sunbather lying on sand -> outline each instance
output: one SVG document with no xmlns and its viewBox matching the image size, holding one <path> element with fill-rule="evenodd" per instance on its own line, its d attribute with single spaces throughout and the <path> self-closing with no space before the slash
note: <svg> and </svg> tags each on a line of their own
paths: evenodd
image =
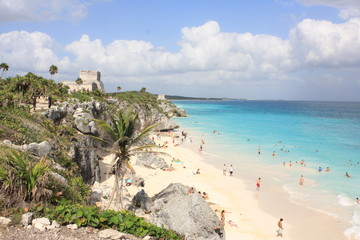
<svg viewBox="0 0 360 240">
<path fill-rule="evenodd" d="M 175 169 L 172 165 L 171 163 L 170 167 L 166 168 L 162 168 L 163 171 L 174 171 Z"/>
<path fill-rule="evenodd" d="M 234 221 L 230 220 L 228 222 L 231 227 L 238 227 L 236 223 Z"/>
</svg>

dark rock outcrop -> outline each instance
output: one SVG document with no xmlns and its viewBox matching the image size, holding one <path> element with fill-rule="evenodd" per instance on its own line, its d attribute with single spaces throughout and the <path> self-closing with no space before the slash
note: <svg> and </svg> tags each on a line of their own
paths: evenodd
<svg viewBox="0 0 360 240">
<path fill-rule="evenodd" d="M 171 184 L 166 188 L 152 198 L 154 203 L 151 209 L 151 221 L 155 224 L 159 226 L 163 225 L 167 228 L 171 229 L 181 234 L 185 235 L 185 239 L 210 240 L 217 240 L 222 239 L 215 229 L 219 229 L 217 231 L 223 232 L 223 228 L 220 220 L 215 213 L 203 199 L 199 194 L 195 193 L 191 195 L 186 194 L 190 188 L 178 183 L 176 184 Z"/>
<path fill-rule="evenodd" d="M 72 148 L 71 152 L 70 157 L 72 157 L 79 167 L 81 175 L 85 183 L 92 184 L 96 181 L 100 181 L 100 173 L 99 160 L 96 151 L 96 145 L 95 141 L 92 137 L 84 135 L 79 135 L 72 140 Z"/>
<path fill-rule="evenodd" d="M 135 210 L 140 208 L 141 209 L 146 213 L 150 213 L 151 209 L 151 207 L 153 203 L 150 197 L 146 194 L 144 190 L 140 190 L 133 198 L 131 204 L 129 208 L 130 211 L 135 211 Z"/>
<path fill-rule="evenodd" d="M 49 119 L 53 121 L 54 123 L 59 124 L 60 124 L 61 120 L 66 117 L 67 113 L 68 113 L 66 108 L 57 106 L 57 107 L 49 109 L 46 112 L 45 110 L 44 116 Z"/>
</svg>

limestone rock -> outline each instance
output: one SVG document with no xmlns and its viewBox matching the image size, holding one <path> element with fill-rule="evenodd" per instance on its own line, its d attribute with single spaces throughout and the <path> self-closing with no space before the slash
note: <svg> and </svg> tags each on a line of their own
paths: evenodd
<svg viewBox="0 0 360 240">
<path fill-rule="evenodd" d="M 41 231 L 45 231 L 47 226 L 50 226 L 50 222 L 49 219 L 45 218 L 37 218 L 32 220 L 32 226 L 36 229 L 37 229 Z"/>
<path fill-rule="evenodd" d="M 68 186 L 68 182 L 67 182 L 66 178 L 65 178 L 59 174 L 55 172 L 50 172 L 50 174 L 55 181 L 57 185 L 58 184 L 62 186 Z"/>
<path fill-rule="evenodd" d="M 59 124 L 63 118 L 65 118 L 67 114 L 66 108 L 61 107 L 57 106 L 58 107 L 52 108 L 47 110 L 44 114 L 45 117 L 51 120 L 55 123 L 57 123 Z"/>
<path fill-rule="evenodd" d="M 147 153 L 143 153 L 139 154 L 136 160 L 136 165 L 144 166 L 145 167 L 154 169 L 159 168 L 168 168 L 168 165 L 165 160 L 161 157 L 159 157 L 156 153 L 152 153 L 151 152 Z"/>
<path fill-rule="evenodd" d="M 21 222 L 23 226 L 27 226 L 31 224 L 32 222 L 33 217 L 33 213 L 32 212 L 28 212 L 24 214 L 23 213 Z"/>
<path fill-rule="evenodd" d="M 151 210 L 152 202 L 151 198 L 146 194 L 144 190 L 140 190 L 133 198 L 131 204 L 129 208 L 130 211 L 134 211 L 139 208 L 140 208 L 146 213 L 150 213 Z"/>
<path fill-rule="evenodd" d="M 90 122 L 94 122 L 91 120 L 94 119 L 94 116 L 83 110 L 85 109 L 82 108 L 77 108 L 74 114 L 76 128 L 81 132 L 85 134 L 96 133 L 97 131 L 95 124 L 96 123 L 92 123 L 90 126 Z"/>
<path fill-rule="evenodd" d="M 195 193 L 191 195 L 186 194 L 189 188 L 181 184 L 170 184 L 168 187 L 153 197 L 154 204 L 151 210 L 152 222 L 159 226 L 163 225 L 167 228 L 171 229 L 181 234 L 185 235 L 185 239 L 196 239 L 200 240 L 211 239 L 211 240 L 222 239 L 219 234 L 214 231 L 219 228 L 222 233 L 223 231 L 220 220 L 215 213 L 203 199 L 199 194 Z"/>
<path fill-rule="evenodd" d="M 68 224 L 66 227 L 72 230 L 74 230 L 78 229 L 78 226 L 75 224 Z"/>
<path fill-rule="evenodd" d="M 52 226 L 56 227 L 54 228 L 59 228 L 60 226 L 60 224 L 56 222 L 58 221 L 54 220 L 51 225 Z"/>
<path fill-rule="evenodd" d="M 142 178 L 138 176 L 134 176 L 132 180 L 132 184 L 137 187 L 144 187 L 145 185 L 145 180 Z"/>
<path fill-rule="evenodd" d="M 85 183 L 92 184 L 96 181 L 100 181 L 100 169 L 99 164 L 98 157 L 95 150 L 96 146 L 95 140 L 89 136 L 80 135 L 72 139 L 72 146 L 73 158 L 75 162 L 76 162 L 80 169 L 80 173 Z"/>
<path fill-rule="evenodd" d="M 113 239 L 113 240 L 122 238 L 123 237 L 127 235 L 123 233 L 116 230 L 110 229 L 106 229 L 104 230 L 103 230 L 98 233 L 98 237 L 100 238 L 109 239 Z"/>
<path fill-rule="evenodd" d="M 40 157 L 47 156 L 51 150 L 51 146 L 49 142 L 45 141 L 44 141 L 40 143 L 31 143 L 27 145 L 27 151 L 31 154 Z"/>
<path fill-rule="evenodd" d="M 101 193 L 94 191 L 93 190 L 90 194 L 90 204 L 93 205 L 97 203 L 95 202 L 101 202 L 102 200 L 102 198 Z"/>
<path fill-rule="evenodd" d="M 12 142 L 9 140 L 4 140 L 3 143 L 7 145 L 12 145 Z"/>
<path fill-rule="evenodd" d="M 8 226 L 11 221 L 11 219 L 3 217 L 0 217 L 0 225 L 6 227 Z"/>
</svg>

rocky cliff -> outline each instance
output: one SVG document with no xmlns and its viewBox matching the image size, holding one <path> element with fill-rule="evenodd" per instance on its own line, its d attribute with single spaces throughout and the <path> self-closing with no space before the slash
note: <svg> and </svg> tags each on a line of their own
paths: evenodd
<svg viewBox="0 0 360 240">
<path fill-rule="evenodd" d="M 109 99 L 106 101 L 91 101 L 81 103 L 77 101 L 71 102 L 64 102 L 55 107 L 44 112 L 44 116 L 51 120 L 57 124 L 65 124 L 76 129 L 78 133 L 72 138 L 70 150 L 67 154 L 79 167 L 82 178 L 86 183 L 91 184 L 100 180 L 99 165 L 99 155 L 101 155 L 101 149 L 104 145 L 102 142 L 95 140 L 91 136 L 105 137 L 99 135 L 94 119 L 102 119 L 110 123 L 110 114 L 118 110 L 132 108 L 139 113 L 137 128 L 142 129 L 152 124 L 157 124 L 155 131 L 166 131 L 180 127 L 170 119 L 175 116 L 181 117 L 186 115 L 183 110 L 178 109 L 173 103 L 166 101 L 160 101 L 156 108 L 150 105 L 142 104 L 132 104 L 114 99 Z"/>
</svg>

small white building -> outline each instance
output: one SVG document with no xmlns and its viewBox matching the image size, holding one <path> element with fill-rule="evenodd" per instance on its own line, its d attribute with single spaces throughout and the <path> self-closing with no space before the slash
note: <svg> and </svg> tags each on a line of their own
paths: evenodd
<svg viewBox="0 0 360 240">
<path fill-rule="evenodd" d="M 105 92 L 104 85 L 101 80 L 101 74 L 99 71 L 85 70 L 81 70 L 79 76 L 80 77 L 83 83 L 81 84 L 77 84 L 76 81 L 62 81 L 64 82 L 60 82 L 69 87 L 71 92 L 76 91 L 88 90 L 89 91 L 94 91 L 98 89 L 103 92 Z"/>
</svg>

